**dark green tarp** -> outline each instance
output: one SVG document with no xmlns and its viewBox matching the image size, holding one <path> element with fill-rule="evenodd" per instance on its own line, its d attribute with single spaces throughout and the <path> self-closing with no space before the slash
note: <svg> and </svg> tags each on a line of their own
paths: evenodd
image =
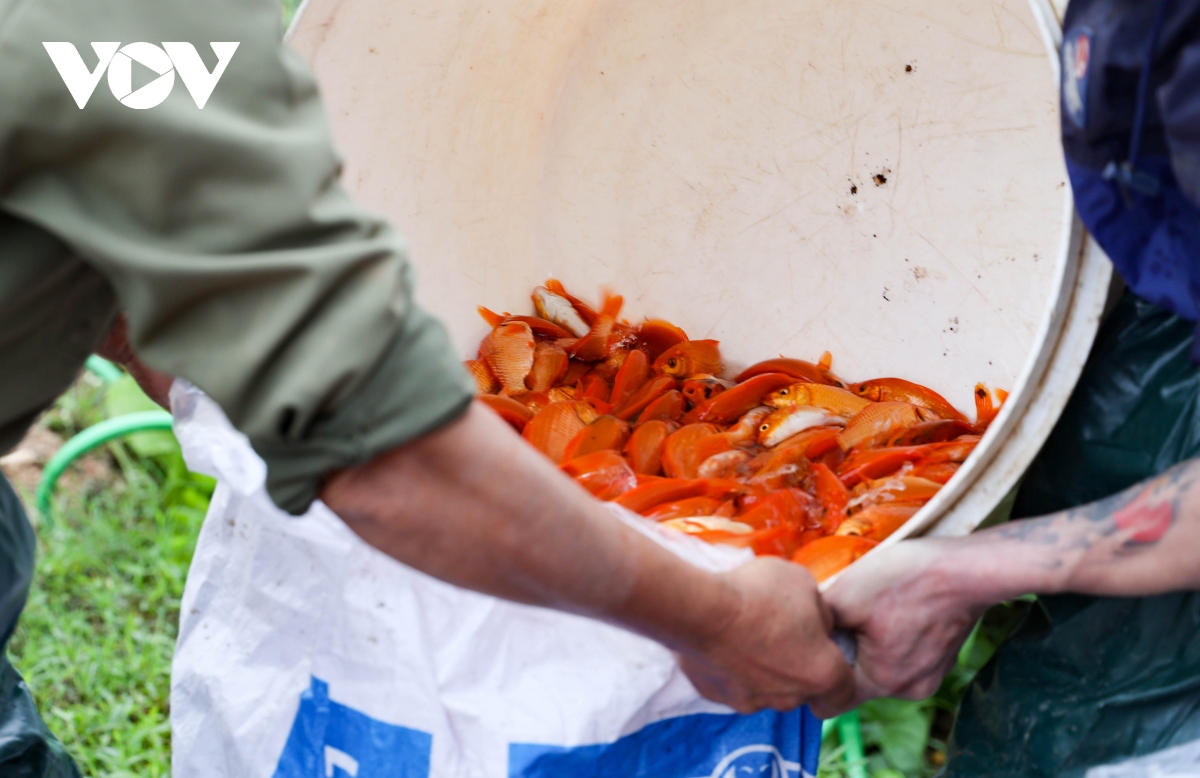
<svg viewBox="0 0 1200 778">
<path fill-rule="evenodd" d="M 1043 597 L 1031 604 L 1025 618 L 976 679 L 965 699 L 951 741 L 946 777 L 1009 776 L 1081 776 L 1092 766 L 1115 762 L 1200 738 L 1200 592 L 1180 592 L 1141 598 Z M 1195 324 L 1126 293 L 1102 327 L 1085 370 L 1059 423 L 1028 472 L 1014 506 L 1014 518 L 1040 515 L 1106 497 L 1200 454 L 1200 369 L 1190 361 Z"/>
</svg>

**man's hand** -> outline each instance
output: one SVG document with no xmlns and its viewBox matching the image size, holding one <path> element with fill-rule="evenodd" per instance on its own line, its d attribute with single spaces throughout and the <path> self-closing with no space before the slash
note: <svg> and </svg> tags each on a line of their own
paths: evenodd
<svg viewBox="0 0 1200 778">
<path fill-rule="evenodd" d="M 990 603 L 976 600 L 967 589 L 939 568 L 937 560 L 952 549 L 954 542 L 924 539 L 908 541 L 870 556 L 846 570 L 827 594 L 827 602 L 839 627 L 856 632 L 858 652 L 855 668 L 858 702 L 882 696 L 923 699 L 931 695 L 954 664 L 957 654 L 978 619 Z"/>
<path fill-rule="evenodd" d="M 858 700 L 881 696 L 923 698 L 931 694 L 950 667 L 974 623 L 988 606 L 1023 595 L 1070 592 L 1103 596 L 1143 596 L 1200 587 L 1200 568 L 1195 563 L 1200 537 L 1200 460 L 1189 460 L 1160 475 L 1097 502 L 1037 518 L 1016 521 L 959 539 L 924 539 L 908 541 L 869 556 L 845 571 L 826 598 L 838 625 L 857 632 L 859 650 L 856 671 Z"/>
<path fill-rule="evenodd" d="M 804 569 L 779 560 L 758 560 L 726 575 L 696 568 L 614 518 L 610 511 L 530 446 L 484 406 L 476 403 L 460 420 L 359 467 L 332 475 L 322 489 L 321 499 L 367 542 L 405 564 L 450 583 L 503 598 L 592 617 L 656 639 L 681 656 L 682 666 L 702 694 L 746 712 L 765 707 L 790 709 L 811 700 L 823 714 L 846 709 L 853 697 L 853 674 L 829 637 L 831 618 L 821 603 L 811 576 Z"/>
<path fill-rule="evenodd" d="M 741 605 L 734 620 L 702 651 L 679 653 L 680 665 L 702 695 L 746 714 L 765 707 L 786 711 L 808 702 L 817 716 L 827 719 L 850 708 L 855 697 L 852 670 L 829 637 L 833 619 L 820 597 L 815 581 L 805 568 L 774 558 L 760 558 L 724 576 L 740 593 Z"/>
</svg>

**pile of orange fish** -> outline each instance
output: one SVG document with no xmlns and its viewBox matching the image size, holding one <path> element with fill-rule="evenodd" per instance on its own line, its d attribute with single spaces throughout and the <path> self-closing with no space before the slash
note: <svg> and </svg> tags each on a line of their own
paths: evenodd
<svg viewBox="0 0 1200 778">
<path fill-rule="evenodd" d="M 479 346 L 478 358 L 465 363 L 476 380 L 479 398 L 597 498 L 613 502 L 705 541 L 749 548 L 759 555 L 777 555 L 806 565 L 820 581 L 848 565 L 901 526 L 950 479 L 973 450 L 1006 396 L 977 384 L 974 424 L 935 391 L 903 379 L 886 377 L 848 384 L 833 373 L 828 352 L 816 363 L 780 357 L 755 364 L 729 380 L 722 377 L 723 361 L 716 340 L 690 340 L 683 329 L 655 318 L 634 326 L 619 319 L 623 298 L 607 294 L 599 311 L 569 293 L 554 279 L 532 293 L 537 316 L 502 314 L 478 309 L 492 329 Z"/>
</svg>

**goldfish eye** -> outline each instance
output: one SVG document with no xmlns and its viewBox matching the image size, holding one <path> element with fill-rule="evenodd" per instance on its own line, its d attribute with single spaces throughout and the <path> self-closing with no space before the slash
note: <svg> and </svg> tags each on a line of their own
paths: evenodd
<svg viewBox="0 0 1200 778">
<path fill-rule="evenodd" d="M 789 392 L 789 390 L 787 389 L 783 389 L 779 391 L 779 396 L 787 396 Z"/>
<path fill-rule="evenodd" d="M 667 367 L 672 369 L 676 368 L 677 364 L 677 360 L 673 358 L 667 361 Z"/>
<path fill-rule="evenodd" d="M 760 431 L 764 432 L 768 431 L 769 427 L 769 424 L 764 424 L 760 426 Z"/>
</svg>

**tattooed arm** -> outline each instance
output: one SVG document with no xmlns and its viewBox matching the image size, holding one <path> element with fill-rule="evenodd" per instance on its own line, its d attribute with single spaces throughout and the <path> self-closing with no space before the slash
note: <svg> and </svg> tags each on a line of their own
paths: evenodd
<svg viewBox="0 0 1200 778">
<path fill-rule="evenodd" d="M 848 570 L 826 597 L 840 626 L 857 632 L 860 653 L 856 668 L 860 700 L 878 696 L 902 696 L 917 699 L 930 695 L 954 662 L 957 652 L 976 620 L 992 604 L 1029 593 L 1047 594 L 1069 592 L 1099 595 L 1138 596 L 1200 587 L 1200 460 L 1192 460 L 1105 500 L 1043 517 L 1019 521 L 959 539 L 921 539 L 904 542 Z"/>
</svg>

